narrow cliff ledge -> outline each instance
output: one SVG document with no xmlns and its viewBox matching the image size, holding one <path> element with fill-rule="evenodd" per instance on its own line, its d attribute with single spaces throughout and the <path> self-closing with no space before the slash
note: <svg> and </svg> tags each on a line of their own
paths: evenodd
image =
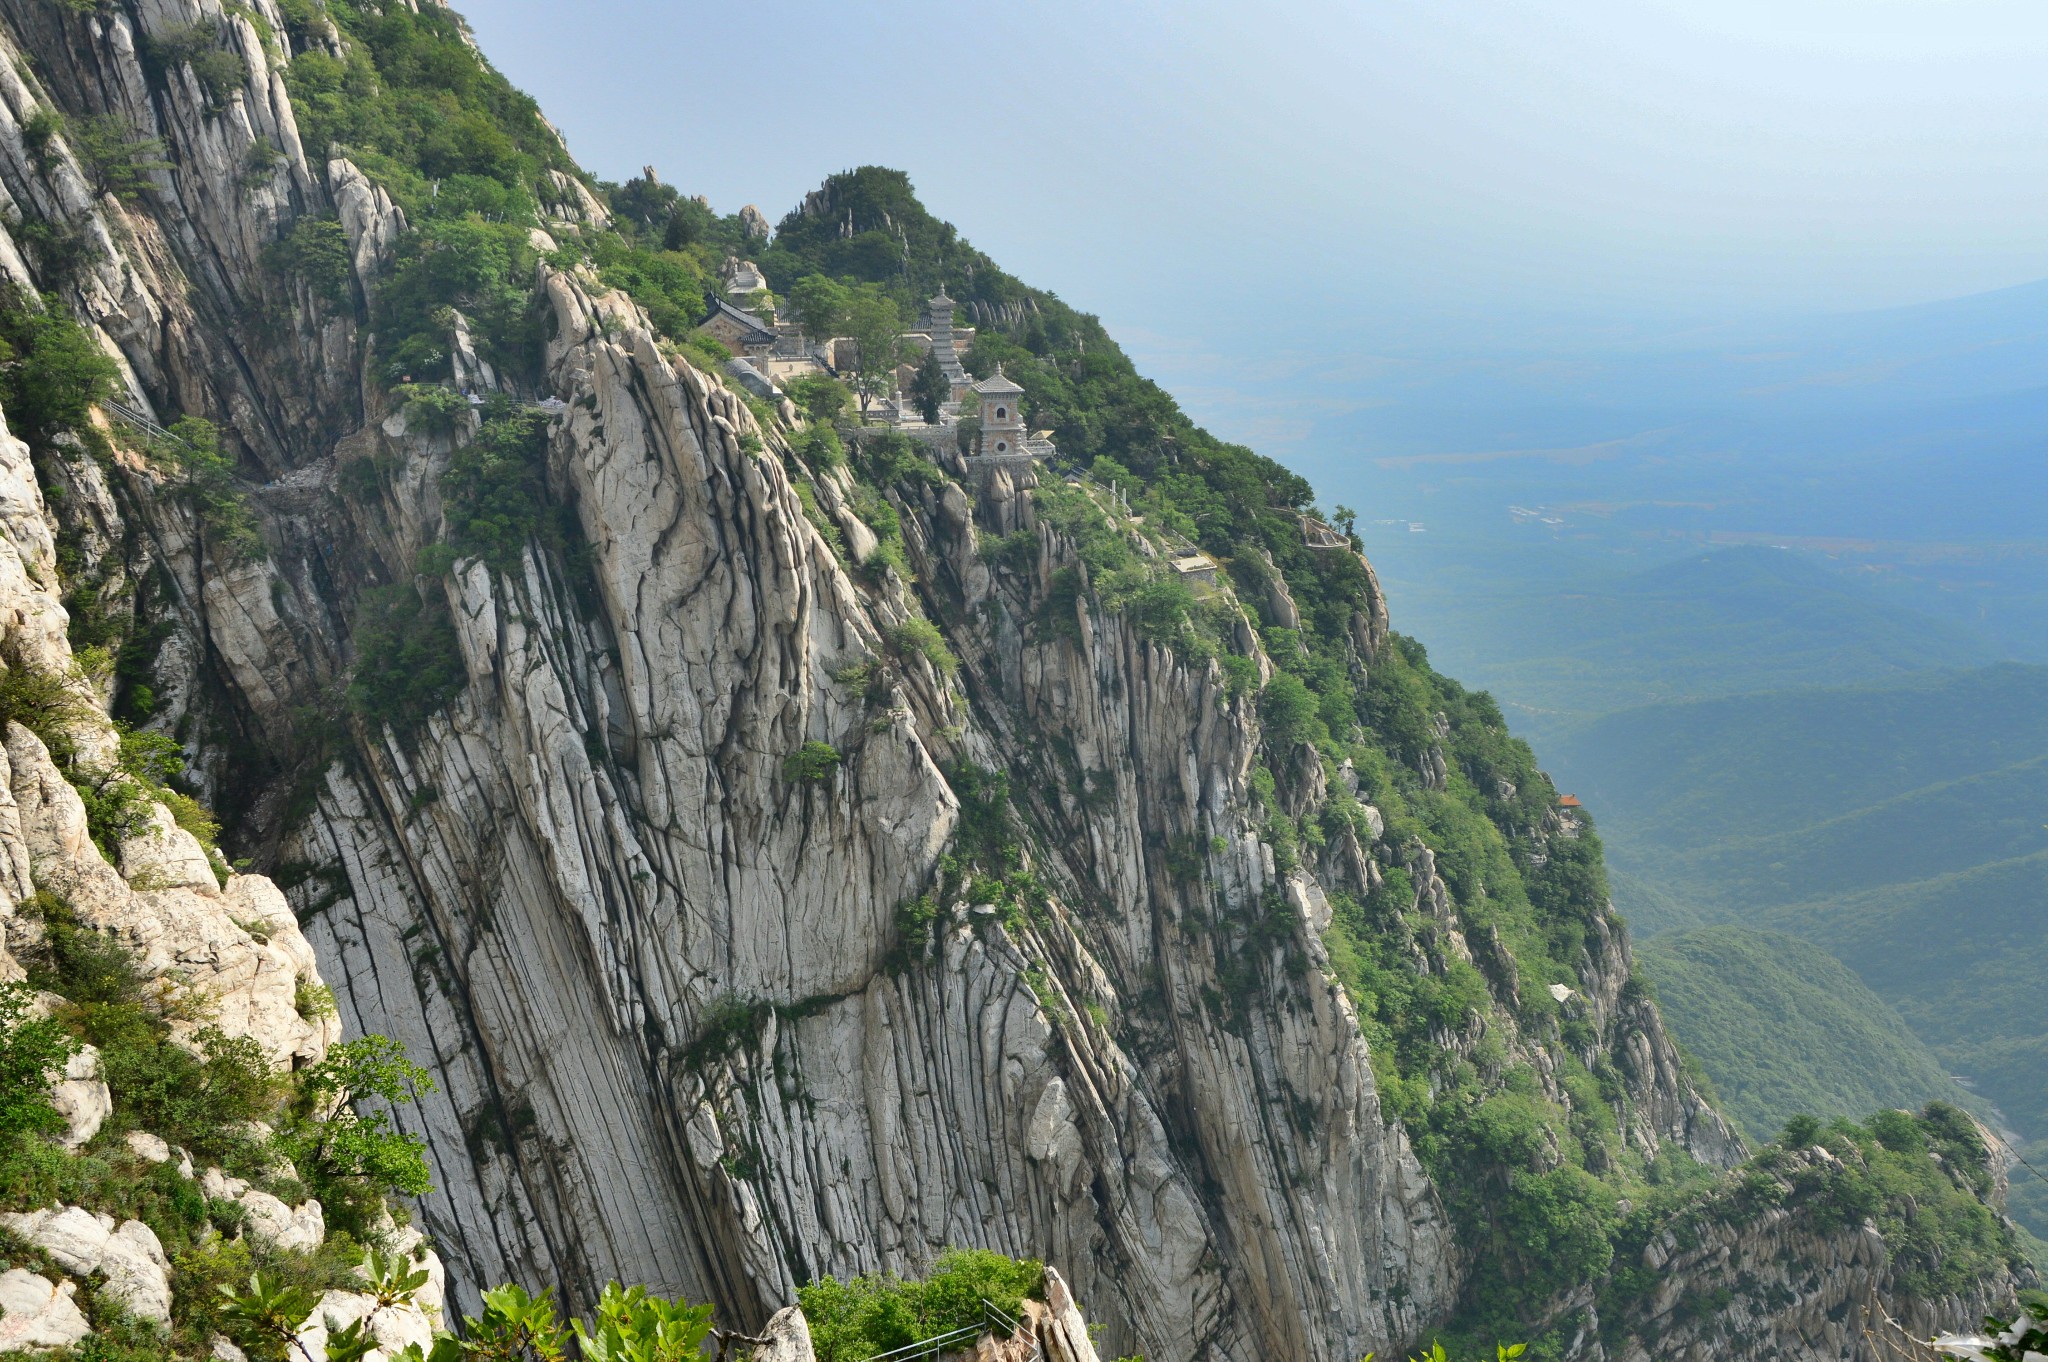
<svg viewBox="0 0 2048 1362">
<path fill-rule="evenodd" d="M 167 967 L 208 970 L 274 1059 L 305 1061 L 336 1035 L 281 1008 L 319 962 L 347 1029 L 398 1039 L 437 1086 L 397 1118 L 425 1139 L 437 1191 L 416 1207 L 464 1311 L 495 1281 L 555 1286 L 580 1311 L 614 1278 L 717 1303 L 723 1317 L 762 1324 L 815 1277 L 922 1270 L 947 1245 L 988 1247 L 1060 1263 L 1113 1353 L 1185 1360 L 1385 1356 L 1448 1326 L 1545 1332 L 1575 1356 L 1631 1356 L 1629 1339 L 1711 1337 L 1727 1358 L 1848 1356 L 1872 1293 L 1908 1294 L 1861 1224 L 1737 1216 L 1653 1268 L 1708 1302 L 1678 1326 L 1632 1275 L 1650 1190 L 1739 1165 L 1748 1153 L 1687 1077 L 1607 903 L 1597 847 L 1487 701 L 1438 676 L 1391 624 L 1372 569 L 1347 534 L 1308 553 L 1308 489 L 1249 454 L 1229 466 L 1258 534 L 1211 545 L 1223 569 L 1197 599 L 1156 592 L 1173 506 L 1128 507 L 1091 479 L 984 468 L 859 427 L 823 440 L 825 424 L 733 391 L 663 319 L 674 301 L 606 263 L 624 238 L 555 140 L 545 144 L 546 218 L 482 241 L 506 271 L 490 298 L 412 307 L 418 262 L 438 247 L 403 151 L 306 145 L 357 80 L 387 80 L 375 43 L 399 31 L 490 80 L 444 10 L 160 0 L 92 11 L 0 0 L 0 180 L 12 209 L 0 266 L 24 296 L 48 291 L 119 359 L 126 408 L 214 421 L 240 477 L 205 503 L 168 449 L 125 425 L 0 445 L 0 647 L 9 667 L 66 677 L 85 604 L 110 618 L 127 679 L 75 682 L 99 716 L 150 687 L 144 730 L 175 736 L 235 845 L 274 876 L 227 876 L 159 810 L 163 850 L 99 859 L 63 775 L 26 730 L 10 730 L 0 849 L 14 903 L 45 881 Z M 115 114 L 167 162 L 123 200 L 37 117 Z M 1022 285 L 977 343 L 1077 410 L 1108 361 L 1024 350 Z M 156 56 L 197 26 L 240 64 L 231 89 Z M 1599 1231 L 1566 1254 L 1528 1226 L 1548 1206 Z M 1179 425 L 1150 482 L 1193 477 L 1205 450 Z M 1996 1271 L 1965 1291 L 1895 1308 L 1930 1313 L 2011 1290 Z M 1791 1307 L 1736 1262 L 1808 1272 Z M 431 361 L 488 405 L 402 382 Z M 59 273 L 49 231 L 86 244 Z M 859 197 L 835 180 L 817 213 Z M 360 703 L 373 671 L 392 702 Z"/>
</svg>

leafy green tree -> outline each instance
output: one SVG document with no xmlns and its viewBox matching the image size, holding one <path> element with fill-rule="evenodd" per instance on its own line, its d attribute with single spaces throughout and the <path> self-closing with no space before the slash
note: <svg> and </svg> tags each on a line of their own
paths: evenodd
<svg viewBox="0 0 2048 1362">
<path fill-rule="evenodd" d="M 645 249 L 613 234 L 586 240 L 603 284 L 626 291 L 644 309 L 656 331 L 673 338 L 687 338 L 705 318 L 709 291 L 703 267 L 692 255 L 677 251 Z"/>
<path fill-rule="evenodd" d="M 233 563 L 263 556 L 264 546 L 258 523 L 236 484 L 234 458 L 222 447 L 217 427 L 203 417 L 180 417 L 169 429 L 169 438 L 155 441 L 152 451 L 177 469 L 183 495 L 204 528 L 208 544 Z"/>
<path fill-rule="evenodd" d="M 812 423 L 828 424 L 842 418 L 853 403 L 853 396 L 842 384 L 824 374 L 813 374 L 791 381 L 786 388 L 787 394 Z"/>
<path fill-rule="evenodd" d="M 456 1362 L 460 1359 L 474 1359 L 478 1362 L 561 1362 L 566 1356 L 572 1333 L 559 1323 L 550 1290 L 533 1297 L 518 1285 L 508 1284 L 484 1293 L 484 1315 L 465 1319 L 464 1338 L 459 1342 L 449 1335 L 438 1338 L 430 1355 L 431 1362 Z M 409 1354 L 407 1362 L 420 1362 L 416 1354 Z"/>
<path fill-rule="evenodd" d="M 611 207 L 617 217 L 629 221 L 644 230 L 666 230 L 679 211 L 681 196 L 676 188 L 648 176 L 637 176 L 626 181 L 610 194 Z"/>
<path fill-rule="evenodd" d="M 1013 1319 L 1021 1316 L 1023 1299 L 1040 1293 L 1044 1276 L 1043 1264 L 1033 1259 L 1011 1259 L 991 1251 L 951 1249 L 940 1255 L 930 1276 L 919 1282 L 882 1274 L 843 1281 L 826 1277 L 797 1288 L 799 1301 L 810 1325 L 818 1362 L 860 1362 L 868 1357 L 958 1329 L 986 1324 L 984 1299 Z"/>
<path fill-rule="evenodd" d="M 47 172 L 53 160 L 56 136 L 63 130 L 62 116 L 48 106 L 38 106 L 21 122 L 21 134 L 24 145 L 38 170 Z"/>
<path fill-rule="evenodd" d="M 145 66 L 161 84 L 177 70 L 189 69 L 202 90 L 209 110 L 217 112 L 225 108 L 245 85 L 249 74 L 247 64 L 239 53 L 225 46 L 226 32 L 223 25 L 203 19 L 187 26 L 167 30 L 154 37 L 143 37 L 141 49 Z"/>
<path fill-rule="evenodd" d="M 712 240 L 719 234 L 720 222 L 708 206 L 693 199 L 680 199 L 672 207 L 664 227 L 663 245 L 666 250 L 683 250 Z"/>
<path fill-rule="evenodd" d="M 826 780 L 842 761 L 841 754 L 829 743 L 809 740 L 785 759 L 783 766 L 783 779 L 792 783 L 817 783 Z"/>
<path fill-rule="evenodd" d="M 530 164 L 512 139 L 491 116 L 480 110 L 466 109 L 436 123 L 420 141 L 417 150 L 421 171 L 435 179 L 472 175 L 511 185 L 526 178 Z"/>
<path fill-rule="evenodd" d="M 903 334 L 903 315 L 896 301 L 874 285 L 862 285 L 850 290 L 842 319 L 844 334 L 853 341 L 856 351 L 854 363 L 855 385 L 864 412 L 870 399 L 887 391 L 896 369 L 909 354 L 909 344 Z"/>
<path fill-rule="evenodd" d="M 837 467 L 845 462 L 845 449 L 837 433 L 831 426 L 819 424 L 809 427 L 794 437 L 791 442 L 793 451 L 814 469 L 825 470 Z"/>
<path fill-rule="evenodd" d="M 432 1190 L 423 1137 L 393 1128 L 391 1109 L 411 1102 L 416 1094 L 435 1091 L 427 1071 L 406 1059 L 401 1045 L 384 1036 L 370 1035 L 332 1046 L 323 1060 L 300 1073 L 297 1093 L 279 1140 L 288 1156 L 331 1208 L 342 1207 L 347 1218 L 367 1219 L 387 1192 L 419 1197 Z"/>
<path fill-rule="evenodd" d="M 643 1286 L 623 1288 L 616 1282 L 608 1284 L 600 1298 L 592 1325 L 587 1329 L 580 1321 L 574 1325 L 580 1356 L 586 1362 L 695 1362 L 711 1329 L 712 1309 L 708 1304 L 695 1306 L 650 1295 Z"/>
<path fill-rule="evenodd" d="M 35 301 L 10 288 L 0 292 L 0 402 L 13 432 L 33 445 L 44 443 L 60 431 L 77 431 L 89 427 L 91 408 L 115 394 L 119 367 L 53 294 Z"/>
<path fill-rule="evenodd" d="M 1325 733 L 1318 715 L 1317 699 L 1300 678 L 1282 671 L 1271 679 L 1260 695 L 1260 710 L 1269 744 L 1276 752 L 1286 752 L 1301 742 L 1312 741 Z"/>
<path fill-rule="evenodd" d="M 844 332 L 850 293 L 846 288 L 825 275 L 813 274 L 800 279 L 787 293 L 789 309 L 807 336 L 815 343 L 821 344 Z"/>
<path fill-rule="evenodd" d="M 951 386 L 934 352 L 926 350 L 911 381 L 909 393 L 927 424 L 936 424 L 939 420 L 941 406 L 951 398 Z"/>
<path fill-rule="evenodd" d="M 534 255 L 524 226 L 469 218 L 427 220 L 400 241 L 393 270 L 378 290 L 375 317 L 388 356 L 383 375 L 390 384 L 444 378 L 449 371 L 450 309 L 458 309 L 470 319 L 478 351 L 500 367 L 524 374 L 536 365 L 540 341 L 537 322 L 527 308 Z"/>
<path fill-rule="evenodd" d="M 895 369 L 908 354 L 908 344 L 902 335 L 903 317 L 898 303 L 877 285 L 854 282 L 838 282 L 820 274 L 799 279 L 788 293 L 790 307 L 806 334 L 816 343 L 840 337 L 851 341 L 855 352 L 850 365 L 842 358 L 841 371 L 850 367 L 864 409 L 872 397 L 885 389 Z"/>
<path fill-rule="evenodd" d="M 452 435 L 463 426 L 471 409 L 470 403 L 463 395 L 446 386 L 435 384 L 400 385 L 395 392 L 406 400 L 403 411 L 408 427 L 438 435 Z"/>
<path fill-rule="evenodd" d="M 39 1133 L 62 1131 L 65 1123 L 48 1098 L 48 1085 L 61 1073 L 78 1046 L 55 1021 L 31 1016 L 32 990 L 22 983 L 0 984 L 0 1146 Z"/>
<path fill-rule="evenodd" d="M 503 401 L 487 404 L 476 439 L 456 449 L 440 482 L 447 501 L 451 544 L 461 552 L 477 554 L 502 571 L 514 568 L 530 541 L 560 537 L 560 524 L 553 516 L 545 478 L 546 417 Z"/>
<path fill-rule="evenodd" d="M 353 256 L 345 231 L 337 219 L 308 217 L 299 220 L 287 234 L 266 250 L 266 263 L 279 270 L 297 275 L 316 296 L 338 305 L 347 301 L 353 273 Z"/>
<path fill-rule="evenodd" d="M 136 198 L 148 186 L 153 172 L 170 168 L 170 163 L 162 159 L 163 146 L 157 140 L 137 137 L 127 122 L 116 114 L 92 114 L 70 121 L 67 130 L 69 140 L 96 197 L 111 194 L 124 201 Z"/>
<path fill-rule="evenodd" d="M 410 581 L 365 591 L 359 599 L 352 632 L 357 661 L 347 693 L 349 708 L 371 724 L 388 725 L 404 739 L 414 735 L 427 719 L 459 695 L 467 683 L 467 672 L 443 589 L 431 585 L 425 595 Z"/>
<path fill-rule="evenodd" d="M 223 1300 L 222 1314 L 230 1336 L 256 1362 L 283 1362 L 292 1355 L 294 1339 L 315 1308 L 319 1296 L 309 1286 L 258 1270 L 241 1289 L 225 1284 L 216 1287 Z"/>
</svg>

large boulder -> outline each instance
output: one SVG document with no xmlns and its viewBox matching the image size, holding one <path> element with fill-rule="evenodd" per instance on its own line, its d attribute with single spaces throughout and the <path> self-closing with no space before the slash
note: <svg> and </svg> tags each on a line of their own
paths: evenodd
<svg viewBox="0 0 2048 1362">
<path fill-rule="evenodd" d="M 79 1207 L 53 1207 L 21 1214 L 0 1214 L 0 1225 L 39 1248 L 67 1272 L 82 1277 L 97 1272 L 105 1277 L 104 1294 L 137 1318 L 168 1325 L 172 1314 L 168 1260 L 155 1233 L 140 1221 L 115 1222 L 111 1216 L 96 1215 Z"/>
<path fill-rule="evenodd" d="M 312 1198 L 294 1208 L 272 1194 L 251 1187 L 246 1180 L 227 1176 L 219 1168 L 207 1168 L 201 1176 L 201 1189 L 210 1200 L 236 1201 L 243 1209 L 245 1216 L 244 1233 L 251 1239 L 274 1248 L 293 1250 L 310 1250 L 318 1247 L 325 1237 L 324 1212 L 320 1202 Z"/>
<path fill-rule="evenodd" d="M 120 872 L 134 887 L 156 889 L 185 888 L 211 896 L 220 890 L 211 859 L 197 838 L 178 824 L 163 804 L 151 802 L 147 824 L 134 835 L 123 839 L 119 847 Z"/>
<path fill-rule="evenodd" d="M 297 1347 L 310 1357 L 324 1357 L 329 1334 L 363 1319 L 381 1346 L 367 1354 L 363 1362 L 385 1362 L 415 1343 L 424 1351 L 431 1349 L 435 1324 L 417 1304 L 380 1307 L 373 1295 L 329 1290 L 325 1293 L 297 1336 Z"/>
<path fill-rule="evenodd" d="M 67 1130 L 58 1138 L 66 1148 L 77 1149 L 92 1139 L 112 1111 L 111 1091 L 100 1076 L 98 1051 L 93 1046 L 83 1045 L 70 1058 L 62 1075 L 50 1084 L 51 1103 L 66 1122 Z"/>
<path fill-rule="evenodd" d="M 799 1307 L 791 1305 L 776 1313 L 769 1321 L 762 1335 L 768 1342 L 756 1346 L 750 1355 L 752 1362 L 814 1362 L 815 1355 L 807 1320 Z"/>
<path fill-rule="evenodd" d="M 21 1268 L 0 1273 L 0 1353 L 49 1348 L 69 1348 L 83 1341 L 90 1332 L 87 1322 L 75 1303 L 76 1285 L 68 1280 L 57 1283 Z"/>
</svg>

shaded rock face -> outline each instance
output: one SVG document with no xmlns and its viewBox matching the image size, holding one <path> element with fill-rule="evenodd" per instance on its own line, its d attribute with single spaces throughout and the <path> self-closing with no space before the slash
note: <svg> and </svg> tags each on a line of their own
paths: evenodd
<svg viewBox="0 0 2048 1362">
<path fill-rule="evenodd" d="M 0 0 L 0 183 L 14 207 L 102 245 L 63 299 L 122 357 L 131 405 L 210 416 L 231 432 L 267 546 L 261 558 L 225 560 L 144 461 L 0 443 L 0 658 L 69 673 L 50 509 L 37 483 L 64 488 L 63 527 L 108 582 L 161 581 L 163 729 L 233 737 L 193 742 L 196 775 L 278 877 L 226 874 L 162 811 L 115 867 L 91 844 L 81 804 L 33 733 L 10 728 L 0 789 L 0 870 L 10 906 L 44 883 L 169 974 L 222 1000 L 216 1022 L 288 1065 L 316 1060 L 346 1027 L 398 1038 L 439 1086 L 398 1118 L 426 1136 L 437 1191 L 417 1208 L 466 1310 L 489 1283 L 558 1284 L 580 1310 L 611 1277 L 715 1302 L 726 1317 L 762 1323 L 813 1275 L 920 1270 L 947 1244 L 1040 1255 L 1070 1271 L 1052 1305 L 1068 1357 L 1090 1357 L 1071 1301 L 1086 1300 L 1108 1351 L 1169 1359 L 1346 1358 L 1397 1351 L 1448 1316 L 1469 1259 L 1399 1123 L 1382 1111 L 1365 1040 L 1323 945 L 1331 889 L 1368 893 L 1397 864 L 1416 884 L 1412 952 L 1421 970 L 1477 960 L 1504 1009 L 1519 987 L 1505 950 L 1466 931 L 1429 851 L 1347 836 L 1284 876 L 1252 815 L 1258 716 L 1210 660 L 1190 661 L 1077 599 L 1071 629 L 1034 631 L 1077 552 L 1034 514 L 1029 471 L 931 488 L 900 507 L 917 586 L 850 575 L 804 513 L 785 453 L 734 392 L 665 351 L 634 304 L 580 272 L 536 271 L 549 342 L 533 398 L 561 398 L 546 436 L 549 491 L 573 510 L 580 552 L 458 562 L 443 581 L 466 681 L 458 698 L 404 733 L 352 719 L 344 759 L 305 740 L 306 714 L 337 715 L 359 593 L 404 580 L 445 529 L 439 484 L 452 438 L 411 429 L 375 381 L 359 316 L 262 265 L 263 248 L 303 215 L 333 212 L 348 237 L 356 298 L 368 298 L 405 228 L 403 212 L 346 159 L 309 166 L 279 72 L 288 53 L 238 14 L 225 32 L 248 66 L 247 87 L 213 109 L 183 72 L 153 88 L 135 57 L 139 37 L 217 15 L 209 0 L 176 0 L 80 15 L 33 0 Z M 1613 1062 L 1628 1145 L 1732 1163 L 1741 1145 L 1686 1081 L 1652 1004 L 1632 993 L 1620 924 L 1597 918 L 1578 975 L 1596 1057 Z M 1011 772 L 1020 838 L 1048 900 L 1024 915 L 968 899 L 916 905 L 960 825 L 962 764 Z M 68 152 L 36 164 L 18 127 L 50 97 L 76 110 L 119 110 L 178 166 L 131 206 L 94 196 Z M 1388 642 L 1386 606 L 1369 572 L 1348 633 L 1360 675 Z M 963 666 L 955 677 L 898 640 L 913 614 L 937 617 Z M 1556 1091 L 1551 1035 L 1522 1035 L 1502 1010 L 1487 1024 Z M 811 470 L 845 542 L 875 544 L 842 483 Z M 1288 807 L 1310 813 L 1329 793 L 1313 750 L 1288 768 Z M 603 211 L 577 182 L 552 183 L 557 216 L 595 227 Z M 336 466 L 368 459 L 381 471 L 371 504 L 336 494 Z M 1035 534 L 1029 566 L 990 569 L 980 539 Z M 784 760 L 811 741 L 841 756 L 821 780 L 791 779 Z M 35 288 L 32 254 L 0 230 L 0 270 Z M 295 1000 L 327 979 L 341 1017 L 302 1017 Z M 1264 611 L 1299 618 L 1277 575 Z M 248 174 L 255 145 L 278 154 L 267 177 Z M 279 1202 L 274 1235 L 310 1232 Z"/>
</svg>

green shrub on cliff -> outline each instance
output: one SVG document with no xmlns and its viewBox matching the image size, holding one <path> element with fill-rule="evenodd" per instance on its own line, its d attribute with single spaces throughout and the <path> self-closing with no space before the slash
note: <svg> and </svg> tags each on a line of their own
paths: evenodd
<svg viewBox="0 0 2048 1362">
<path fill-rule="evenodd" d="M 1037 1297 L 1043 1289 L 1044 1264 L 1032 1259 L 1014 1260 L 986 1250 L 951 1249 L 939 1256 L 930 1275 L 919 1282 L 884 1273 L 847 1279 L 822 1278 L 798 1288 L 798 1300 L 808 1321 L 818 1362 L 859 1362 L 871 1356 L 960 1329 L 986 1325 L 985 1300 L 1013 1320 L 1020 1316 L 1025 1297 Z"/>
<path fill-rule="evenodd" d="M 301 279 L 315 296 L 337 305 L 347 303 L 353 274 L 353 259 L 346 233 L 337 219 L 309 217 L 300 219 L 287 234 L 265 251 L 265 264 Z"/>
<path fill-rule="evenodd" d="M 78 1362 L 207 1357 L 214 1334 L 249 1336 L 254 1357 L 285 1355 L 242 1328 L 254 1273 L 274 1302 L 311 1304 L 330 1288 L 360 1289 L 358 1236 L 379 1234 L 388 1194 L 420 1195 L 429 1189 L 418 1139 L 392 1130 L 387 1111 L 432 1086 L 391 1041 L 373 1035 L 334 1046 L 322 1062 L 290 1073 L 273 1066 L 253 1040 L 199 1025 L 212 1000 L 188 993 L 164 977 L 145 978 L 140 960 L 121 940 L 86 926 L 66 902 L 45 891 L 21 906 L 38 928 L 19 949 L 30 983 L 0 985 L 0 1210 L 76 1204 L 97 1215 L 140 1220 L 154 1232 L 173 1264 L 172 1326 L 168 1334 L 131 1320 L 89 1279 L 78 1299 L 95 1331 Z M 327 1238 L 315 1249 L 284 1249 L 241 1233 L 246 1214 L 235 1201 L 209 1201 L 200 1182 L 172 1162 L 154 1165 L 130 1150 L 123 1136 L 146 1130 L 291 1202 L 317 1195 L 327 1211 Z M 99 1048 L 99 1070 L 113 1097 L 113 1111 L 91 1143 L 71 1151 L 50 1138 L 65 1127 L 45 1096 L 46 1085 L 82 1040 Z M 376 1291 L 417 1289 L 425 1276 L 394 1260 L 369 1264 Z M 56 1268 L 1 1232 L 7 1257 L 51 1274 Z M 26 1005 L 37 988 L 61 997 L 49 1019 L 33 1018 Z"/>
<path fill-rule="evenodd" d="M 202 537 L 210 549 L 231 564 L 262 557 L 266 550 L 257 518 L 237 486 L 234 457 L 221 447 L 219 431 L 212 422 L 200 417 L 183 416 L 170 425 L 168 437 L 151 440 L 151 455 L 174 470 L 177 490 L 200 525 Z"/>
<path fill-rule="evenodd" d="M 451 547 L 461 554 L 479 556 L 501 571 L 515 570 L 529 543 L 562 550 L 577 536 L 567 510 L 550 499 L 546 478 L 547 419 L 542 413 L 520 408 L 495 393 L 482 409 L 483 420 L 475 438 L 456 447 L 440 480 L 446 501 Z"/>
<path fill-rule="evenodd" d="M 0 404 L 12 432 L 33 446 L 40 446 L 61 431 L 80 431 L 89 428 L 91 408 L 115 394 L 118 366 L 53 294 L 35 301 L 8 285 L 0 290 Z"/>
<path fill-rule="evenodd" d="M 419 1197 L 433 1190 L 422 1136 L 396 1128 L 391 1112 L 436 1088 L 426 1071 L 406 1058 L 402 1047 L 384 1036 L 372 1035 L 332 1045 L 324 1059 L 297 1074 L 278 1134 L 279 1145 L 326 1208 L 331 1222 L 360 1235 L 374 1226 L 388 1195 Z"/>
<path fill-rule="evenodd" d="M 377 290 L 372 316 L 385 354 L 382 376 L 388 384 L 440 380 L 451 376 L 450 347 L 456 310 L 466 317 L 479 355 L 499 368 L 520 376 L 530 373 L 538 363 L 540 336 L 538 317 L 530 307 L 529 283 L 535 259 L 525 226 L 466 218 L 427 221 L 402 237 L 391 272 Z"/>
<path fill-rule="evenodd" d="M 783 779 L 791 783 L 817 783 L 827 780 L 842 761 L 841 755 L 831 744 L 813 740 L 805 743 L 785 758 L 782 769 Z"/>
<path fill-rule="evenodd" d="M 47 1096 L 47 1087 L 77 1051 L 77 1045 L 56 1022 L 31 1014 L 32 991 L 21 983 L 0 983 L 0 1143 L 10 1144 L 27 1136 L 61 1130 L 64 1123 Z"/>
<path fill-rule="evenodd" d="M 388 725 L 402 739 L 408 739 L 461 692 L 468 676 L 444 593 L 438 585 L 428 587 L 425 595 L 410 582 L 365 591 L 358 604 L 354 634 L 356 665 L 346 694 L 351 709 L 370 725 Z"/>
<path fill-rule="evenodd" d="M 287 15 L 287 28 L 299 49 L 285 71 L 303 141 L 315 160 L 338 148 L 392 192 L 415 223 L 431 215 L 437 197 L 433 185 L 474 175 L 526 194 L 543 169 L 574 170 L 573 164 L 530 98 L 517 90 L 467 43 L 459 16 L 440 6 L 379 5 L 348 0 L 294 0 L 298 18 Z M 323 13 L 350 40 L 341 58 L 308 41 Z"/>
</svg>

